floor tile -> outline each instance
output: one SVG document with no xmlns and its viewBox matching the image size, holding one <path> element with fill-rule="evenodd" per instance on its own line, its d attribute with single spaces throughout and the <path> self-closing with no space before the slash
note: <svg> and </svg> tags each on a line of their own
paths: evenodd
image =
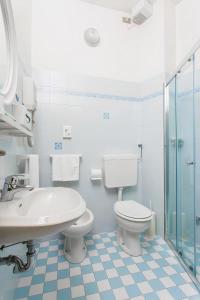
<svg viewBox="0 0 200 300">
<path fill-rule="evenodd" d="M 162 238 L 158 237 L 151 239 L 142 238 L 143 255 L 138 257 L 132 257 L 121 250 L 116 241 L 116 234 L 113 232 L 86 236 L 86 244 L 88 248 L 88 255 L 81 264 L 72 264 L 65 260 L 63 249 L 64 243 L 62 235 L 57 239 L 43 242 L 39 245 L 35 268 L 23 274 L 19 277 L 18 284 L 15 294 L 15 299 L 28 300 L 65 300 L 69 299 L 84 300 L 182 300 L 199 300 L 200 296 L 188 275 L 187 275 L 166 243 Z"/>
</svg>

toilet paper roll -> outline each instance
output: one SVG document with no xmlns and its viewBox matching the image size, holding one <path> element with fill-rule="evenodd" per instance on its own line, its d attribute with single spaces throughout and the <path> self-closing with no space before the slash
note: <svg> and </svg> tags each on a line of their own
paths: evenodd
<svg viewBox="0 0 200 300">
<path fill-rule="evenodd" d="M 91 169 L 91 173 L 90 178 L 92 181 L 102 180 L 102 170 L 100 169 Z"/>
</svg>

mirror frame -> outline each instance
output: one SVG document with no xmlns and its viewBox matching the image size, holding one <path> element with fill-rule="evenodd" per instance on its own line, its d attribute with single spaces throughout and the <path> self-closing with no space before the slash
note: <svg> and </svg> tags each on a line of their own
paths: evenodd
<svg viewBox="0 0 200 300">
<path fill-rule="evenodd" d="M 7 43 L 7 47 L 9 66 L 8 74 L 3 87 L 0 91 L 0 103 L 7 105 L 11 104 L 14 100 L 17 88 L 18 74 L 18 56 L 17 47 L 16 36 L 14 19 L 12 10 L 12 6 L 10 0 L 0 0 L 0 8 L 2 12 L 4 24 L 5 26 L 5 31 Z"/>
</svg>

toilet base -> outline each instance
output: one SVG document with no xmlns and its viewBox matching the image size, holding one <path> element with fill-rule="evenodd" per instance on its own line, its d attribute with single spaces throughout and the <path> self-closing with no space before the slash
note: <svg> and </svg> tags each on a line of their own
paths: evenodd
<svg viewBox="0 0 200 300">
<path fill-rule="evenodd" d="M 140 241 L 139 234 L 137 233 L 127 231 L 120 228 L 119 227 L 117 234 L 117 239 L 120 246 L 123 251 L 127 253 L 127 254 L 135 257 L 140 256 L 142 255 L 142 251 Z"/>
<path fill-rule="evenodd" d="M 65 239 L 64 248 L 64 255 L 67 261 L 68 261 L 71 263 L 81 263 L 85 258 L 87 253 L 87 249 L 83 237 L 75 238 L 66 237 Z"/>
</svg>

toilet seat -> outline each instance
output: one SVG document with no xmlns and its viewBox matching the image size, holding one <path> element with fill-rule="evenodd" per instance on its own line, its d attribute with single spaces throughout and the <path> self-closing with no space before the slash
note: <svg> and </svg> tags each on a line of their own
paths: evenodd
<svg viewBox="0 0 200 300">
<path fill-rule="evenodd" d="M 138 222 L 147 221 L 152 219 L 152 211 L 139 203 L 132 200 L 127 200 L 125 201 L 119 201 L 115 203 L 114 208 L 115 213 L 120 217 L 121 217 L 127 220 L 137 221 Z"/>
</svg>

